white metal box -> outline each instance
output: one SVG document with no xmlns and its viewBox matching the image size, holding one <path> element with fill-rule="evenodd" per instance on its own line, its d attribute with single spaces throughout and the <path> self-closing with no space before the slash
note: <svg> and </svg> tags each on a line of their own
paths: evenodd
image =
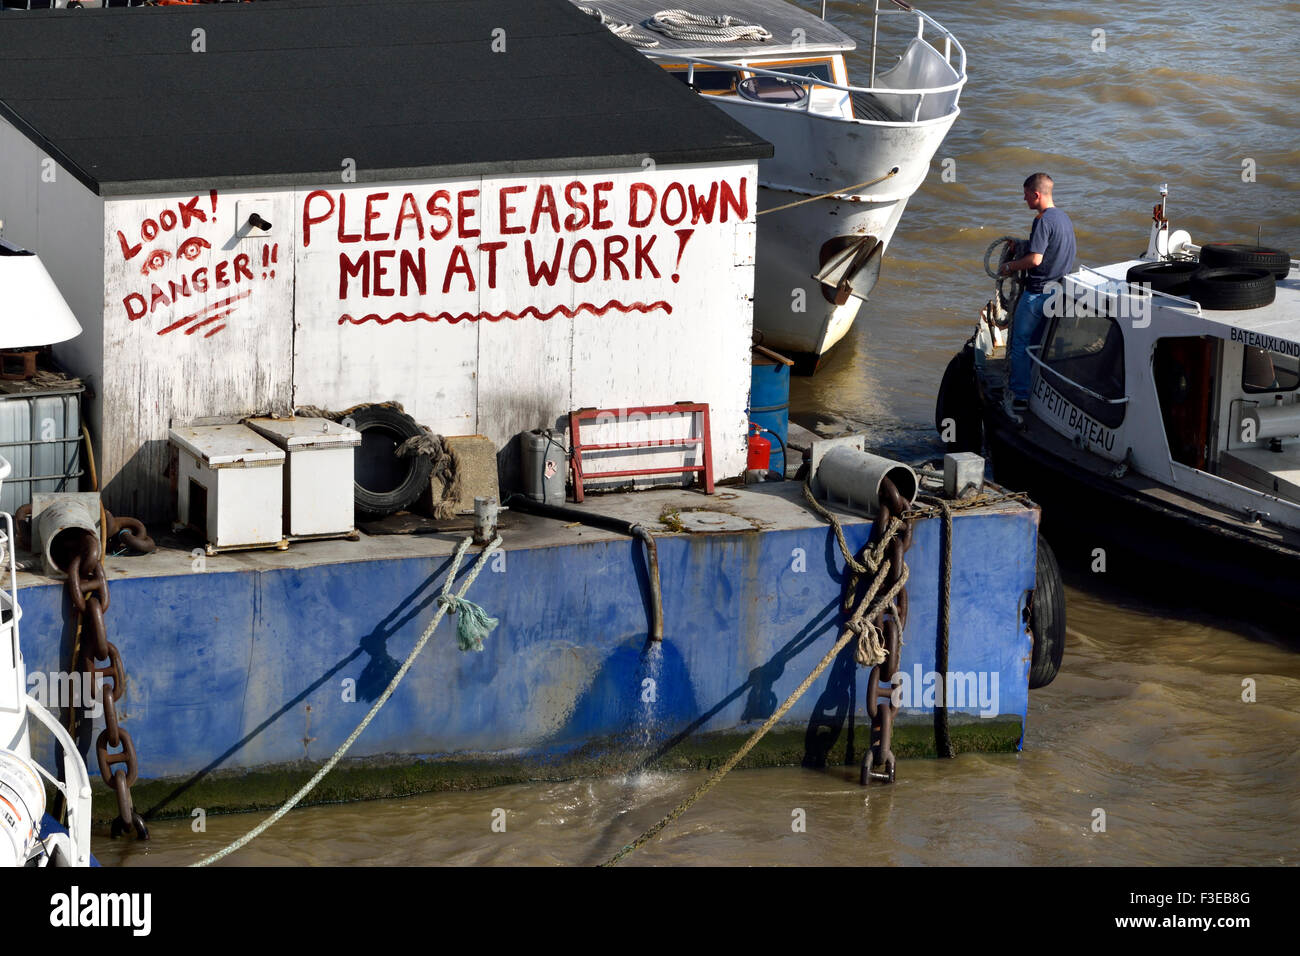
<svg viewBox="0 0 1300 956">
<path fill-rule="evenodd" d="M 290 538 L 354 534 L 354 450 L 361 442 L 361 432 L 327 419 L 296 417 L 283 419 L 265 418 L 249 419 L 246 424 L 284 451 L 287 457 L 284 472 L 284 531 Z"/>
<path fill-rule="evenodd" d="M 282 531 L 282 512 L 284 451 L 241 423 L 173 428 L 168 437 L 178 450 L 178 522 L 206 535 L 209 551 L 269 546 L 288 547 Z"/>
</svg>

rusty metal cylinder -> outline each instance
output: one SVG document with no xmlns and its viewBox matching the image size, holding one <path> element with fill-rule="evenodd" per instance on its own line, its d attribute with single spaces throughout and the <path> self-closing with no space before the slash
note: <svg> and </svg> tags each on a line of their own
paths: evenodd
<svg viewBox="0 0 1300 956">
<path fill-rule="evenodd" d="M 881 486 L 884 479 L 889 478 L 910 507 L 919 491 L 915 472 L 904 464 L 847 446 L 832 448 L 821 458 L 814 478 L 820 493 L 828 499 L 871 514 L 879 513 L 881 501 Z"/>
<path fill-rule="evenodd" d="M 81 553 L 87 535 L 94 539 L 96 550 L 103 544 L 99 541 L 98 513 L 93 514 L 84 495 L 68 495 L 46 506 L 35 519 L 34 537 L 39 543 L 43 555 L 45 575 L 64 578 L 69 559 L 75 554 Z"/>
</svg>

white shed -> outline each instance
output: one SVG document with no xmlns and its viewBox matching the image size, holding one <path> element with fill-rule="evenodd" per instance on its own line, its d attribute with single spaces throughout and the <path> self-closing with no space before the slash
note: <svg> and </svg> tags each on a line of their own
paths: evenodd
<svg viewBox="0 0 1300 956">
<path fill-rule="evenodd" d="M 520 430 L 555 425 L 571 408 L 710 403 L 715 474 L 724 478 L 744 470 L 752 306 L 756 162 L 772 149 L 562 0 L 286 3 L 11 13 L 0 18 L 0 213 L 6 238 L 37 251 L 82 324 L 84 334 L 55 348 L 61 363 L 91 384 L 87 413 L 109 508 L 151 520 L 169 510 L 167 429 L 196 418 L 287 412 L 302 405 L 342 408 L 364 401 L 398 400 L 417 420 L 444 435 L 483 433 L 504 449 Z"/>
</svg>

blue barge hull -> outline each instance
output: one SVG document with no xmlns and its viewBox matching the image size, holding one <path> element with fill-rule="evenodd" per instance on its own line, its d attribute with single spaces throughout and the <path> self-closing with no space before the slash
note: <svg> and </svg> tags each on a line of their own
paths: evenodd
<svg viewBox="0 0 1300 956">
<path fill-rule="evenodd" d="M 505 554 L 491 558 L 467 596 L 501 621 L 480 654 L 457 649 L 454 618 L 446 620 L 348 756 L 412 763 L 453 754 L 482 760 L 559 759 L 576 751 L 616 751 L 647 740 L 743 731 L 768 717 L 832 646 L 842 622 L 843 562 L 829 527 L 806 509 L 793 482 L 727 490 L 714 497 L 676 490 L 596 497 L 585 507 L 659 527 L 658 518 L 697 508 L 724 511 L 756 526 L 743 533 L 666 533 L 658 539 L 665 626 L 661 657 L 647 657 L 648 603 L 642 544 L 610 533 L 520 514 L 504 518 Z M 111 584 L 110 634 L 128 665 L 128 692 L 119 707 L 140 755 L 142 778 L 174 779 L 324 761 L 354 729 L 431 620 L 458 534 L 297 543 L 290 552 L 251 552 L 207 558 L 200 572 L 186 549 L 106 561 Z M 1038 510 L 1013 501 L 956 514 L 954 537 L 950 671 L 976 675 L 964 705 L 951 708 L 955 722 L 1014 721 L 1012 738 L 1018 747 L 1027 711 L 1031 641 L 1022 613 L 1034 582 Z M 939 519 L 918 520 L 908 557 L 910 610 L 901 663 L 910 683 L 934 670 L 941 531 Z M 63 588 L 47 579 L 24 574 L 20 596 L 28 675 L 65 670 L 69 630 Z M 868 723 L 851 644 L 788 715 L 782 727 L 802 734 L 828 713 L 859 724 L 859 755 Z M 870 522 L 845 514 L 845 536 L 856 551 L 869 537 Z M 933 709 L 916 687 L 900 717 L 926 720 Z"/>
</svg>

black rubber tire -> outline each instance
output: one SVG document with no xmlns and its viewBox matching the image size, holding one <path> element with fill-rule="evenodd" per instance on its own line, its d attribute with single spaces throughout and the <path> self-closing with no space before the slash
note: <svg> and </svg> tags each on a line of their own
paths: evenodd
<svg viewBox="0 0 1300 956">
<path fill-rule="evenodd" d="M 372 466 L 382 469 L 393 465 L 388 460 L 379 461 L 377 456 L 392 455 L 393 448 L 409 438 L 424 434 L 424 430 L 408 415 L 391 406 L 367 405 L 351 410 L 347 416 L 353 428 L 362 433 L 362 445 L 355 448 L 358 480 L 354 481 L 354 504 L 357 512 L 367 517 L 384 517 L 410 506 L 429 488 L 432 463 L 427 455 L 393 456 L 399 473 L 404 466 L 405 470 L 396 480 L 384 483 L 392 487 L 364 487 L 362 483 L 373 468 L 367 468 L 362 458 L 366 455 L 376 456 Z"/>
<path fill-rule="evenodd" d="M 1064 586 L 1058 562 L 1046 540 L 1040 533 L 1037 546 L 1036 582 L 1030 617 L 1030 627 L 1033 638 L 1033 646 L 1029 679 L 1030 690 L 1048 686 L 1056 677 L 1062 663 L 1065 643 L 1066 614 Z"/>
<path fill-rule="evenodd" d="M 935 427 L 941 438 L 944 433 L 944 420 L 951 418 L 955 426 L 955 441 L 945 443 L 948 452 L 982 452 L 984 439 L 979 394 L 975 379 L 973 346 L 968 345 L 950 360 L 942 378 L 935 404 Z"/>
<path fill-rule="evenodd" d="M 1190 297 L 1199 303 L 1202 308 L 1213 310 L 1247 310 L 1267 306 L 1274 301 L 1276 293 L 1276 281 L 1272 273 L 1265 270 L 1232 268 L 1215 268 L 1199 270 L 1192 278 L 1189 291 Z"/>
<path fill-rule="evenodd" d="M 1206 243 L 1201 247 L 1200 258 L 1201 266 L 1206 269 L 1228 268 L 1235 269 L 1257 269 L 1271 272 L 1276 279 L 1286 279 L 1290 270 L 1290 256 L 1287 251 L 1273 248 L 1245 244 L 1221 243 Z"/>
<path fill-rule="evenodd" d="M 1130 268 L 1126 275 L 1126 281 L 1130 284 L 1139 284 L 1148 285 L 1152 291 L 1165 293 L 1178 296 L 1187 296 L 1191 278 L 1199 269 L 1198 264 L 1191 260 L 1172 260 L 1144 263 Z"/>
</svg>

